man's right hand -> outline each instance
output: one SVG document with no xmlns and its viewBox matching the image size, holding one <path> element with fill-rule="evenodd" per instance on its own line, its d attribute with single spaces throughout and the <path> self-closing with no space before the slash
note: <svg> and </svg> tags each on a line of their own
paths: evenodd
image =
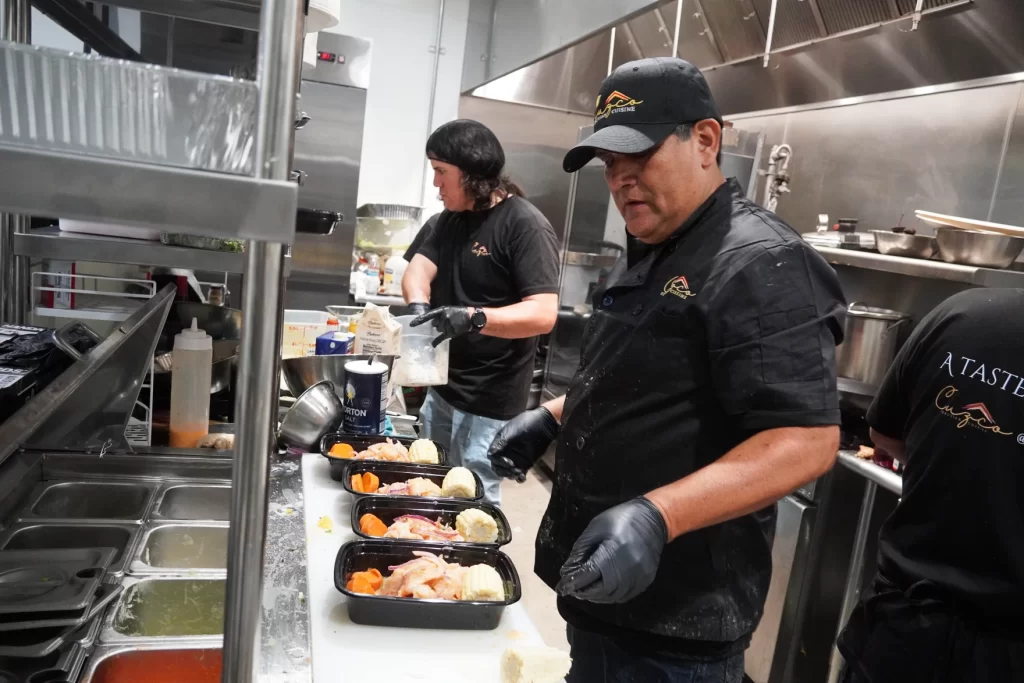
<svg viewBox="0 0 1024 683">
<path fill-rule="evenodd" d="M 495 472 L 500 476 L 516 480 L 520 482 L 525 481 L 526 473 L 543 454 L 557 435 L 560 424 L 546 407 L 542 406 L 518 415 L 501 428 L 493 440 L 487 455 Z"/>
<path fill-rule="evenodd" d="M 430 311 L 430 303 L 412 302 L 414 303 L 409 303 L 407 307 L 411 315 L 419 317 Z"/>
</svg>

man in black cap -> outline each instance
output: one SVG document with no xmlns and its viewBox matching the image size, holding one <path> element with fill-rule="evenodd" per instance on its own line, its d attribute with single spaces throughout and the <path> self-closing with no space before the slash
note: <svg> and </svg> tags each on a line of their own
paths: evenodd
<svg viewBox="0 0 1024 683">
<path fill-rule="evenodd" d="M 570 683 L 686 681 L 739 683 L 743 676 L 743 653 L 760 619 L 770 578 L 776 500 L 832 468 L 838 447 L 840 422 L 834 361 L 845 307 L 837 277 L 827 263 L 778 217 L 747 200 L 736 180 L 725 180 L 718 165 L 723 121 L 701 72 L 683 60 L 662 57 L 624 64 L 604 81 L 596 104 L 595 133 L 565 155 L 564 169 L 573 173 L 596 156 L 604 165 L 608 186 L 629 232 L 640 244 L 618 263 L 593 299 L 594 313 L 582 345 L 580 366 L 565 396 L 515 418 L 499 432 L 487 455 L 504 476 L 521 478 L 557 435 L 555 478 L 551 499 L 536 540 L 536 573 L 558 593 L 574 661 Z"/>
<path fill-rule="evenodd" d="M 418 316 L 410 325 L 436 328 L 435 344 L 451 338 L 447 385 L 432 388 L 420 411 L 424 436 L 445 445 L 454 464 L 469 468 L 481 478 L 487 503 L 499 504 L 501 476 L 495 474 L 485 454 L 495 434 L 510 419 L 526 408 L 533 371 L 538 336 L 551 331 L 557 317 L 558 254 L 555 234 L 545 217 L 524 198 L 524 191 L 503 174 L 505 156 L 497 137 L 486 126 L 473 120 L 457 120 L 442 125 L 429 137 L 426 150 L 445 211 L 430 219 L 402 280 L 404 298 Z"/>
</svg>

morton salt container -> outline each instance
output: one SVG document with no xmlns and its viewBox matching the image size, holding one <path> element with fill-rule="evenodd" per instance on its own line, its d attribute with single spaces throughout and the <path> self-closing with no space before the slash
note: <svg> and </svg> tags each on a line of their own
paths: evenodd
<svg viewBox="0 0 1024 683">
<path fill-rule="evenodd" d="M 345 366 L 345 388 L 343 400 L 344 411 L 343 428 L 345 432 L 357 434 L 379 434 L 384 433 L 387 402 L 388 368 L 386 364 L 375 360 L 367 361 L 349 361 Z"/>
</svg>

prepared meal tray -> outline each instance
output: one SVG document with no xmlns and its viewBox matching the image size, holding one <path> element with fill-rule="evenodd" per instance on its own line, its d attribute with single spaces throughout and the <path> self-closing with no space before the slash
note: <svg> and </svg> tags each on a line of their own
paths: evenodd
<svg viewBox="0 0 1024 683">
<path fill-rule="evenodd" d="M 443 446 L 431 440 L 406 437 L 355 435 L 335 432 L 325 435 L 320 441 L 320 451 L 331 462 L 331 477 L 340 482 L 350 463 L 360 461 L 394 462 L 399 463 L 446 465 L 448 461 L 448 454 Z"/>
<path fill-rule="evenodd" d="M 365 496 L 358 499 L 352 507 L 351 520 L 353 531 L 366 538 L 379 538 L 414 541 L 465 544 L 505 545 L 511 541 L 512 533 L 507 519 L 497 507 L 485 503 L 445 499 L 420 499 L 379 496 Z"/>
<path fill-rule="evenodd" d="M 504 608 L 521 599 L 522 589 L 520 578 L 510 559 L 497 549 L 480 546 L 457 546 L 393 540 L 355 540 L 342 546 L 337 556 L 334 571 L 335 587 L 346 596 L 350 619 L 357 624 L 417 628 L 479 630 L 492 630 L 498 627 Z"/>
<path fill-rule="evenodd" d="M 346 491 L 358 496 L 383 496 L 407 498 L 480 500 L 484 495 L 484 487 L 479 477 L 468 468 L 439 465 L 425 465 L 383 462 L 363 460 L 345 463 L 345 469 L 336 468 L 332 460 L 331 478 L 342 483 Z"/>
</svg>

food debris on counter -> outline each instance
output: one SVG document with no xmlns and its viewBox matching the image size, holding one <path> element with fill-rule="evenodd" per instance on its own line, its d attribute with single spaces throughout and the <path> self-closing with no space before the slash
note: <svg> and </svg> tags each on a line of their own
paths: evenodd
<svg viewBox="0 0 1024 683">
<path fill-rule="evenodd" d="M 558 683 L 570 672 L 572 661 L 568 653 L 549 647 L 535 646 L 533 647 L 511 647 L 506 649 L 501 658 L 501 669 L 502 683 Z"/>
<path fill-rule="evenodd" d="M 319 518 L 317 526 L 323 530 L 327 533 L 332 533 L 333 529 L 333 522 L 330 517 L 325 515 Z"/>
</svg>

